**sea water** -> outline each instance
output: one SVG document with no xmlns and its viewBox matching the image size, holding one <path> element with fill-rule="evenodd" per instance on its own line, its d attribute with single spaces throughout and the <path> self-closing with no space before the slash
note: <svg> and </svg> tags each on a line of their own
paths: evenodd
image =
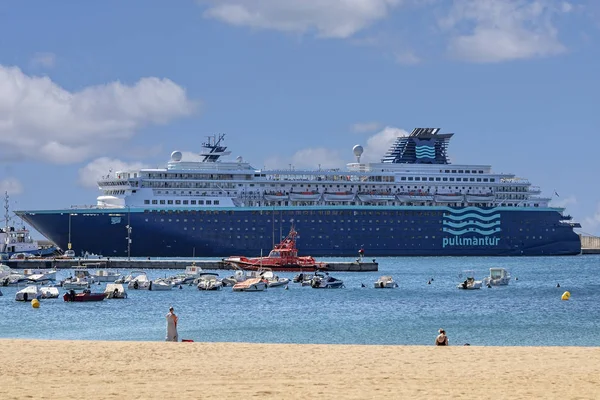
<svg viewBox="0 0 600 400">
<path fill-rule="evenodd" d="M 166 291 L 144 291 L 128 290 L 128 299 L 85 303 L 66 303 L 62 298 L 43 300 L 39 309 L 33 309 L 30 304 L 15 301 L 16 287 L 1 287 L 4 296 L 0 297 L 0 338 L 78 339 L 89 340 L 164 340 L 166 329 L 165 316 L 172 305 L 179 318 L 179 338 L 197 341 L 229 342 L 432 345 L 439 328 L 445 328 L 452 345 L 485 345 L 600 346 L 600 256 L 587 255 L 568 257 L 531 257 L 501 258 L 465 257 L 379 258 L 379 271 L 371 273 L 330 273 L 334 277 L 344 280 L 345 289 L 314 289 L 290 282 L 288 291 L 281 287 L 254 293 L 232 292 L 231 286 L 219 291 L 199 291 L 193 285 Z M 513 278 L 507 286 L 468 291 L 456 289 L 456 285 L 465 279 L 465 270 L 473 270 L 478 281 L 488 275 L 491 266 L 509 269 Z M 398 289 L 374 289 L 373 284 L 381 275 L 391 275 L 400 284 Z M 177 270 L 150 270 L 147 275 L 151 278 L 175 275 Z M 58 279 L 65 279 L 72 271 L 64 270 L 58 272 Z M 561 301 L 561 295 L 568 290 L 572 294 L 569 301 Z M 92 286 L 92 291 L 103 291 L 105 284 Z M 232 271 L 217 271 L 221 277 L 230 276 Z M 275 273 L 292 279 L 294 273 Z"/>
</svg>

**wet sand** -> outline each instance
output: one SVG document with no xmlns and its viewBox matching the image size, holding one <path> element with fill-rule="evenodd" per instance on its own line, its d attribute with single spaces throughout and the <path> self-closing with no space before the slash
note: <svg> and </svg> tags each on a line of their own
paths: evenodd
<svg viewBox="0 0 600 400">
<path fill-rule="evenodd" d="M 101 399 L 234 399 L 260 398 L 287 399 L 328 398 L 332 399 L 403 398 L 436 398 L 506 399 L 534 398 L 589 399 L 600 398 L 600 348 L 562 347 L 389 346 L 208 343 L 11 340 L 1 339 L 0 344 L 0 399 L 60 399 L 64 398 Z"/>
</svg>

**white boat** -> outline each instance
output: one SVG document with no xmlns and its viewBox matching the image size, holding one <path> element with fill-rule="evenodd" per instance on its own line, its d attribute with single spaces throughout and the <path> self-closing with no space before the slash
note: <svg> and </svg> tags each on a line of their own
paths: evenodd
<svg viewBox="0 0 600 400">
<path fill-rule="evenodd" d="M 482 285 L 482 281 L 477 281 L 475 280 L 473 271 L 467 270 L 469 271 L 464 271 L 463 275 L 464 273 L 465 280 L 457 285 L 458 290 L 459 289 L 466 290 L 472 290 L 481 289 Z"/>
<path fill-rule="evenodd" d="M 219 290 L 223 287 L 223 283 L 218 279 L 218 277 L 212 274 L 206 274 L 198 278 L 197 288 L 200 290 Z"/>
<path fill-rule="evenodd" d="M 363 202 L 370 202 L 368 203 L 374 202 L 393 201 L 397 198 L 394 194 L 387 192 L 362 192 L 358 194 L 358 198 Z"/>
<path fill-rule="evenodd" d="M 30 301 L 34 299 L 38 299 L 38 301 L 41 297 L 41 293 L 37 286 L 33 285 L 30 285 L 18 291 L 15 296 L 15 300 L 18 301 L 26 301 L 24 302 Z"/>
<path fill-rule="evenodd" d="M 67 290 L 76 290 L 89 288 L 89 287 L 94 281 L 88 270 L 85 268 L 77 268 L 73 270 L 73 275 L 62 282 L 62 287 Z"/>
<path fill-rule="evenodd" d="M 302 287 L 303 286 L 310 286 L 314 275 L 313 273 L 309 273 L 301 272 L 295 276 L 292 280 L 295 283 L 300 283 Z"/>
<path fill-rule="evenodd" d="M 234 285 L 232 290 L 236 292 L 251 292 L 264 291 L 267 287 L 266 281 L 261 278 L 250 278 L 240 282 L 239 282 Z"/>
<path fill-rule="evenodd" d="M 148 290 L 153 291 L 158 291 L 171 290 L 173 286 L 172 282 L 167 279 L 159 278 L 152 281 L 151 282 L 148 288 Z"/>
<path fill-rule="evenodd" d="M 185 272 L 177 274 L 169 278 L 168 278 L 175 287 L 182 284 L 198 283 L 196 281 L 203 275 L 207 274 L 200 266 L 196 266 L 193 262 L 192 265 L 187 266 Z M 214 275 L 219 275 L 217 274 L 211 274 Z"/>
<path fill-rule="evenodd" d="M 0 263 L 0 279 L 2 279 L 8 276 L 16 274 L 16 271 L 12 270 L 11 268 L 4 264 Z"/>
<path fill-rule="evenodd" d="M 511 278 L 510 273 L 506 269 L 502 268 L 490 268 L 490 276 L 483 279 L 483 284 L 486 286 L 501 286 L 508 285 Z"/>
<path fill-rule="evenodd" d="M 103 256 L 98 254 L 92 253 L 90 253 L 86 251 L 86 252 L 83 253 L 83 257 L 81 258 L 88 260 L 99 260 L 104 258 Z"/>
<path fill-rule="evenodd" d="M 464 198 L 464 196 L 460 193 L 436 193 L 434 198 L 436 202 L 443 203 L 459 203 L 463 202 Z"/>
<path fill-rule="evenodd" d="M 327 273 L 324 275 L 316 273 L 312 279 L 311 283 L 311 287 L 317 289 L 322 288 L 327 289 L 344 288 L 343 281 L 332 277 Z"/>
<path fill-rule="evenodd" d="M 466 201 L 470 203 L 484 203 L 493 202 L 495 199 L 495 195 L 492 193 L 481 193 L 479 194 L 466 194 Z"/>
<path fill-rule="evenodd" d="M 57 287 L 51 286 L 43 286 L 39 288 L 41 295 L 42 300 L 43 299 L 51 299 L 58 298 L 59 296 L 59 291 Z"/>
<path fill-rule="evenodd" d="M 67 259 L 72 259 L 76 257 L 75 251 L 71 249 L 67 250 L 61 255 L 56 258 Z"/>
<path fill-rule="evenodd" d="M 141 290 L 149 290 L 151 285 L 151 281 L 149 280 L 145 271 L 136 270 L 131 272 L 125 279 L 125 281 L 128 285 L 128 289 Z"/>
<path fill-rule="evenodd" d="M 323 198 L 325 201 L 332 202 L 345 202 L 354 200 L 356 194 L 350 191 L 346 191 L 344 192 L 324 192 L 323 194 Z"/>
<path fill-rule="evenodd" d="M 250 277 L 249 276 L 248 272 L 237 267 L 235 267 L 235 270 L 233 275 L 222 279 L 222 282 L 224 286 L 233 286 L 238 283 L 246 280 Z"/>
<path fill-rule="evenodd" d="M 20 286 L 24 284 L 26 284 L 32 282 L 23 275 L 17 273 L 13 273 L 13 274 L 5 276 L 2 278 L 0 278 L 0 286 Z"/>
<path fill-rule="evenodd" d="M 123 285 L 122 284 L 108 283 L 104 291 L 105 294 L 107 299 L 123 299 L 127 298 L 127 294 Z"/>
<path fill-rule="evenodd" d="M 295 201 L 303 201 L 314 202 L 319 201 L 321 197 L 321 193 L 313 191 L 306 191 L 304 192 L 290 192 L 289 196 L 290 200 Z"/>
<path fill-rule="evenodd" d="M 120 273 L 114 271 L 104 270 L 96 270 L 95 272 L 91 274 L 91 275 L 96 282 L 110 282 L 114 283 L 121 275 Z"/>
<path fill-rule="evenodd" d="M 23 275 L 28 279 L 33 282 L 37 282 L 54 281 L 56 280 L 56 275 L 57 271 L 54 267 L 53 269 L 23 269 Z"/>
<path fill-rule="evenodd" d="M 263 279 L 266 280 L 267 285 L 269 288 L 273 287 L 277 287 L 284 286 L 288 284 L 289 284 L 290 280 L 289 278 L 283 278 L 273 274 L 273 270 L 267 269 L 260 274 Z"/>
<path fill-rule="evenodd" d="M 288 200 L 289 196 L 287 194 L 280 192 L 265 192 L 263 196 L 266 201 L 283 201 Z"/>
<path fill-rule="evenodd" d="M 395 282 L 391 276 L 381 276 L 374 284 L 375 289 L 376 288 L 397 288 L 398 284 Z"/>
</svg>

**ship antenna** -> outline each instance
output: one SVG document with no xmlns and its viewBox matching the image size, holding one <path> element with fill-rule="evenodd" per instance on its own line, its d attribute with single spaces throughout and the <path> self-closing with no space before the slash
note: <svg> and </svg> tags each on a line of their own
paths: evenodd
<svg viewBox="0 0 600 400">
<path fill-rule="evenodd" d="M 1 248 L 3 252 L 7 250 L 8 250 L 9 238 L 9 216 L 10 218 L 9 211 L 9 196 L 7 190 L 5 193 L 5 206 L 4 204 L 5 212 L 5 239 L 6 237 L 5 243 L 1 243 L 0 246 L 0 250 Z"/>
<path fill-rule="evenodd" d="M 9 196 L 7 190 L 5 193 L 5 202 L 4 206 L 5 210 L 5 224 L 7 235 L 8 233 L 9 223 L 10 219 L 9 206 Z"/>
</svg>

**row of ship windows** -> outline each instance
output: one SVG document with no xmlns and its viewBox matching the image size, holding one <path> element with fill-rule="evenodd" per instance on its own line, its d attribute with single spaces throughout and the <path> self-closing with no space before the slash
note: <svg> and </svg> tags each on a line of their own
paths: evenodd
<svg viewBox="0 0 600 400">
<path fill-rule="evenodd" d="M 221 201 L 217 200 L 151 200 L 153 201 L 148 200 L 144 200 L 144 204 L 147 205 L 151 204 L 155 205 L 159 204 L 164 205 L 166 204 L 171 205 L 175 204 L 176 205 L 219 205 Z"/>
<path fill-rule="evenodd" d="M 356 216 L 360 215 L 364 216 L 368 215 L 383 216 L 441 216 L 446 214 L 441 211 L 353 211 L 337 210 L 317 211 L 313 210 L 309 211 L 283 211 L 276 210 L 272 211 L 268 210 L 262 211 L 251 211 L 251 215 L 271 215 L 272 212 L 275 215 L 297 215 L 339 215 Z M 235 211 L 205 210 L 153 210 L 145 209 L 144 213 L 179 214 L 220 215 L 234 215 Z M 277 219 L 275 222 L 279 222 Z"/>
</svg>

